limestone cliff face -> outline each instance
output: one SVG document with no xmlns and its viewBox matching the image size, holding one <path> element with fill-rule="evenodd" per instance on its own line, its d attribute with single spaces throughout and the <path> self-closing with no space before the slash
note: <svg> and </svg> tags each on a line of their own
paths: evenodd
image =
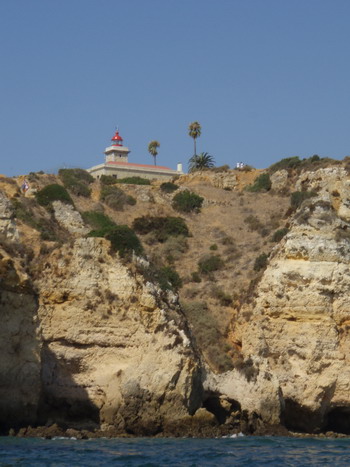
<svg viewBox="0 0 350 467">
<path fill-rule="evenodd" d="M 61 203 L 55 203 L 53 214 L 67 232 L 66 245 L 52 249 L 47 249 L 30 261 L 30 247 L 18 231 L 13 218 L 13 208 L 3 191 L 0 197 L 1 234 L 0 265 L 0 307 L 1 317 L 0 338 L 0 425 L 5 427 L 62 422 L 83 427 L 98 426 L 116 433 L 154 434 L 164 429 L 169 421 L 173 422 L 193 414 L 201 404 L 202 388 L 199 361 L 190 340 L 186 323 L 177 302 L 177 297 L 170 292 L 164 293 L 138 273 L 135 264 L 124 265 L 118 257 L 110 254 L 110 244 L 106 239 L 82 237 L 86 230 L 78 213 L 69 208 L 65 217 Z"/>
<path fill-rule="evenodd" d="M 302 175 L 298 181 L 297 188 L 317 191 L 317 195 L 304 203 L 296 213 L 288 234 L 274 250 L 256 292 L 256 297 L 253 302 L 244 306 L 237 321 L 233 323 L 232 339 L 241 346 L 244 358 L 251 358 L 259 376 L 253 380 L 253 387 L 261 386 L 261 373 L 268 372 L 279 385 L 281 393 L 280 416 L 290 428 L 310 430 L 341 428 L 345 433 L 350 431 L 348 416 L 350 408 L 350 370 L 349 361 L 350 335 L 350 213 L 349 209 L 350 187 L 346 172 L 341 169 L 324 169 Z M 270 392 L 271 397 L 277 402 L 276 395 Z"/>
<path fill-rule="evenodd" d="M 164 300 L 159 291 L 152 283 L 145 283 L 143 277 L 129 269 L 116 258 L 108 255 L 109 241 L 96 238 L 80 238 L 72 245 L 53 252 L 40 266 L 42 273 L 37 283 L 40 298 L 38 314 L 42 344 L 42 384 L 44 413 L 56 418 L 60 415 L 72 420 L 87 412 L 105 428 L 113 425 L 120 432 L 144 433 L 151 434 L 159 431 L 169 417 L 173 420 L 194 413 L 200 404 L 201 388 L 198 362 L 187 334 L 186 324 L 177 304 L 176 297 L 170 293 Z"/>
</svg>

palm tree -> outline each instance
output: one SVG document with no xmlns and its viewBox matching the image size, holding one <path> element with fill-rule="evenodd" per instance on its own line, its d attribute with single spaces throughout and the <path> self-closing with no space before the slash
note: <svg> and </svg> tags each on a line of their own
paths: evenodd
<svg viewBox="0 0 350 467">
<path fill-rule="evenodd" d="M 193 138 L 194 142 L 194 156 L 196 156 L 196 138 L 198 138 L 201 134 L 201 126 L 199 122 L 195 121 L 191 123 L 190 123 L 188 128 L 188 132 L 189 136 Z"/>
<path fill-rule="evenodd" d="M 160 143 L 158 141 L 154 140 L 148 144 L 148 151 L 154 158 L 154 165 L 156 165 L 156 157 L 158 153 L 157 149 L 160 147 Z"/>
<path fill-rule="evenodd" d="M 208 169 L 214 167 L 214 157 L 209 154 L 205 152 L 203 154 L 203 152 L 198 155 L 196 155 L 192 156 L 189 160 L 189 172 L 194 172 L 198 170 Z"/>
</svg>

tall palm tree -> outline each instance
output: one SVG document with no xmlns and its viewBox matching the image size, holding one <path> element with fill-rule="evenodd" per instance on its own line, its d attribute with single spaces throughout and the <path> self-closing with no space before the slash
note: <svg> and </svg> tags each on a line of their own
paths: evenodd
<svg viewBox="0 0 350 467">
<path fill-rule="evenodd" d="M 194 142 L 194 156 L 196 156 L 196 140 L 201 134 L 201 126 L 199 122 L 195 121 L 191 123 L 190 123 L 188 128 L 188 132 L 189 136 L 193 138 Z"/>
<path fill-rule="evenodd" d="M 189 172 L 194 172 L 199 170 L 208 169 L 214 167 L 214 161 L 215 163 L 213 156 L 205 152 L 203 154 L 203 152 L 198 155 L 196 155 L 192 156 L 189 160 Z"/>
<path fill-rule="evenodd" d="M 154 160 L 154 165 L 156 165 L 156 157 L 158 153 L 157 149 L 160 147 L 160 143 L 158 141 L 154 140 L 148 144 L 148 152 L 153 156 Z"/>
</svg>

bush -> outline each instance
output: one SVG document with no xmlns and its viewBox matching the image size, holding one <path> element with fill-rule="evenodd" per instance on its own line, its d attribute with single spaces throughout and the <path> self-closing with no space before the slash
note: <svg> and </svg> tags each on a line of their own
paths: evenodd
<svg viewBox="0 0 350 467">
<path fill-rule="evenodd" d="M 276 163 L 272 164 L 268 169 L 270 173 L 276 172 L 276 171 L 284 169 L 294 169 L 300 166 L 301 162 L 300 158 L 297 156 L 292 156 L 294 157 L 285 158 Z"/>
<path fill-rule="evenodd" d="M 254 269 L 255 271 L 259 271 L 266 268 L 268 259 L 268 255 L 267 255 L 264 253 L 263 253 L 257 257 L 254 264 Z"/>
<path fill-rule="evenodd" d="M 138 233 L 143 235 L 152 232 L 154 233 L 155 237 L 159 242 L 163 242 L 167 240 L 170 236 L 182 236 L 189 237 L 189 230 L 183 218 L 177 217 L 159 217 L 143 216 L 134 220 L 132 226 L 134 230 Z"/>
<path fill-rule="evenodd" d="M 60 169 L 58 174 L 63 183 L 65 187 L 73 193 L 78 196 L 89 197 L 91 193 L 91 189 L 87 186 L 94 181 L 94 178 L 86 171 L 82 169 L 76 168 L 74 169 Z"/>
<path fill-rule="evenodd" d="M 173 199 L 172 207 L 176 210 L 182 212 L 186 212 L 186 213 L 194 211 L 195 212 L 199 212 L 203 202 L 204 198 L 188 190 L 185 190 L 176 194 Z"/>
<path fill-rule="evenodd" d="M 169 266 L 164 266 L 166 267 L 162 267 L 159 271 L 158 278 L 159 285 L 162 290 L 172 289 L 173 290 L 178 290 L 182 285 L 182 281 L 179 275 L 175 269 Z"/>
<path fill-rule="evenodd" d="M 91 226 L 94 229 L 87 236 L 99 237 L 103 237 L 110 231 L 116 227 L 116 223 L 113 221 L 106 215 L 100 212 L 92 211 L 87 211 L 82 213 L 82 217 L 85 223 Z"/>
<path fill-rule="evenodd" d="M 279 242 L 289 231 L 289 229 L 287 228 L 283 228 L 278 230 L 273 234 L 272 239 L 273 242 Z"/>
<path fill-rule="evenodd" d="M 179 188 L 178 185 L 175 184 L 171 182 L 165 182 L 160 185 L 161 192 L 162 191 L 166 193 L 172 193 L 178 189 Z"/>
<path fill-rule="evenodd" d="M 112 252 L 118 252 L 121 257 L 126 257 L 130 256 L 133 251 L 138 255 L 142 254 L 143 249 L 140 241 L 134 231 L 125 225 L 120 225 L 109 231 L 105 236 L 111 243 L 111 248 Z"/>
<path fill-rule="evenodd" d="M 247 191 L 254 192 L 269 191 L 271 188 L 271 182 L 270 177 L 268 173 L 264 173 L 257 177 L 254 182 L 253 185 L 249 185 L 246 189 Z"/>
<path fill-rule="evenodd" d="M 101 184 L 106 185 L 112 185 L 116 184 L 117 180 L 116 178 L 110 175 L 101 175 L 100 179 L 99 179 Z"/>
<path fill-rule="evenodd" d="M 137 201 L 133 197 L 125 194 L 120 188 L 113 186 L 108 185 L 104 185 L 101 189 L 100 198 L 103 201 L 111 208 L 115 210 L 123 210 L 126 204 L 131 205 L 135 205 Z"/>
<path fill-rule="evenodd" d="M 119 179 L 116 180 L 116 183 L 121 184 L 128 184 L 145 185 L 149 185 L 151 184 L 150 180 L 141 177 L 135 176 L 131 177 L 127 177 Z"/>
<path fill-rule="evenodd" d="M 199 271 L 203 274 L 208 274 L 217 270 L 221 269 L 224 263 L 220 256 L 216 255 L 205 255 L 200 259 L 198 263 Z"/>
<path fill-rule="evenodd" d="M 58 184 L 52 184 L 46 186 L 35 194 L 36 199 L 38 203 L 42 206 L 46 207 L 50 207 L 53 201 L 60 201 L 67 204 L 73 204 L 72 200 L 66 189 L 62 186 Z"/>
<path fill-rule="evenodd" d="M 305 200 L 315 196 L 317 195 L 315 192 L 311 191 L 312 192 L 304 191 L 296 191 L 298 192 L 293 192 L 291 195 L 291 204 L 292 208 L 296 209 L 301 206 L 301 205 Z"/>
<path fill-rule="evenodd" d="M 210 245 L 209 249 L 212 251 L 214 251 L 218 250 L 218 248 L 217 244 L 214 244 Z"/>
</svg>

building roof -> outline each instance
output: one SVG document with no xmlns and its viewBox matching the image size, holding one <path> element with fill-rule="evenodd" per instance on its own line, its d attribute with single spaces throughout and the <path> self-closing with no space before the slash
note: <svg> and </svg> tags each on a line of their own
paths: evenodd
<svg viewBox="0 0 350 467">
<path fill-rule="evenodd" d="M 124 166 L 146 168 L 157 170 L 159 169 L 164 170 L 174 170 L 164 166 L 151 165 L 145 164 L 140 164 L 125 162 L 108 161 L 107 163 L 106 161 L 106 165 L 111 165 Z"/>
</svg>

